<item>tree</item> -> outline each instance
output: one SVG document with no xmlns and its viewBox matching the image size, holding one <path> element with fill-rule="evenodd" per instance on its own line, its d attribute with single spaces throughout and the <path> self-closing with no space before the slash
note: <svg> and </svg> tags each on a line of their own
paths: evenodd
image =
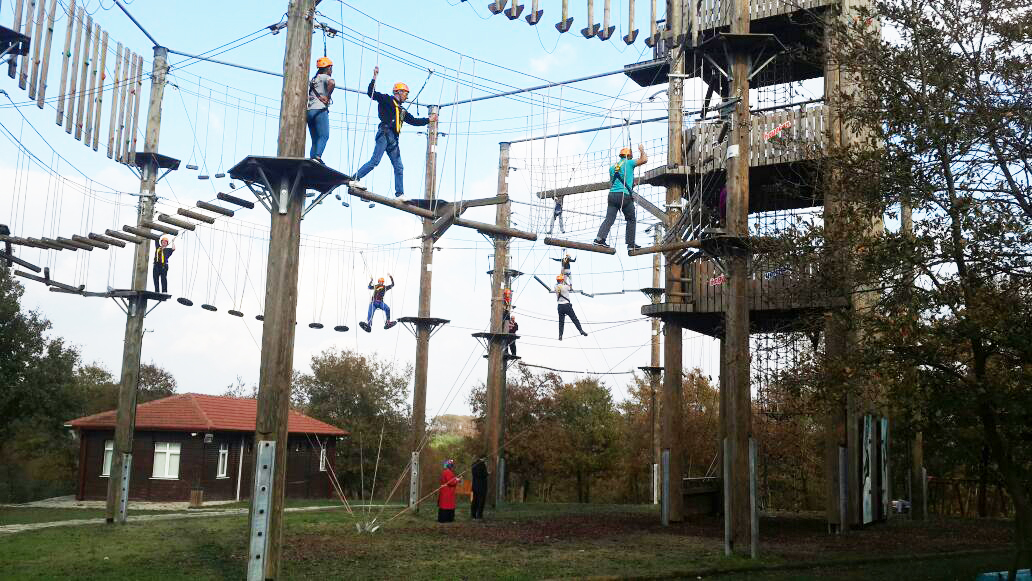
<svg viewBox="0 0 1032 581">
<path fill-rule="evenodd" d="M 170 372 L 153 363 L 141 364 L 139 383 L 139 389 L 137 397 L 137 402 L 142 403 L 171 396 L 176 393 L 177 383 L 175 379 Z"/>
<path fill-rule="evenodd" d="M 854 252 L 845 266 L 861 292 L 848 296 L 856 308 L 843 315 L 856 332 L 853 348 L 837 358 L 819 357 L 807 378 L 826 401 L 841 396 L 844 388 L 866 390 L 866 397 L 899 412 L 898 417 L 954 446 L 962 444 L 972 465 L 982 458 L 980 440 L 988 447 L 990 463 L 1014 502 L 1017 546 L 1015 565 L 1032 563 L 1032 427 L 1032 347 L 1027 326 L 1032 317 L 1032 166 L 1028 163 L 1032 137 L 1032 54 L 1028 32 L 1032 21 L 1027 0 L 1006 0 L 992 4 L 933 0 L 918 2 L 888 0 L 833 26 L 836 43 L 832 57 L 855 88 L 839 96 L 844 127 L 862 137 L 855 147 L 829 152 L 826 193 L 844 201 L 837 232 Z M 873 232 L 869 227 L 871 216 L 908 220 L 912 214 L 913 231 Z M 831 233 L 818 224 L 803 235 L 817 242 Z M 824 275 L 831 279 L 843 273 L 832 268 Z M 892 32 L 883 36 L 875 22 Z"/>
<path fill-rule="evenodd" d="M 292 399 L 293 406 L 309 415 L 350 432 L 349 440 L 337 446 L 336 468 L 338 480 L 351 496 L 361 495 L 369 483 L 375 490 L 388 493 L 409 462 L 408 441 L 410 414 L 407 389 L 411 368 L 398 370 L 393 363 L 344 349 L 338 351 L 328 350 L 312 357 L 310 373 L 296 374 Z M 382 436 L 382 448 L 377 455 Z"/>
<path fill-rule="evenodd" d="M 577 502 L 590 502 L 592 478 L 613 467 L 621 452 L 619 416 L 608 388 L 596 379 L 584 379 L 571 384 L 563 384 L 553 392 L 556 418 L 560 427 L 559 438 L 561 449 L 559 456 L 560 463 L 576 478 Z"/>
</svg>

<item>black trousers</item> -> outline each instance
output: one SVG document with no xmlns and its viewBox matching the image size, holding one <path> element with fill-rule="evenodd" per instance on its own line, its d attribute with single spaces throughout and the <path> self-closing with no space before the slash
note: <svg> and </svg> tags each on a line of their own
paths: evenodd
<svg viewBox="0 0 1032 581">
<path fill-rule="evenodd" d="M 154 263 L 153 265 L 152 274 L 155 292 L 163 293 L 167 293 L 167 276 L 168 268 L 167 264 Z"/>
<path fill-rule="evenodd" d="M 509 342 L 509 346 L 508 346 L 510 354 L 513 356 L 517 356 L 516 345 L 516 341 L 514 340 Z"/>
<path fill-rule="evenodd" d="M 438 515 L 438 522 L 441 523 L 453 522 L 455 514 L 455 509 L 447 509 L 439 508 Z"/>
<path fill-rule="evenodd" d="M 476 519 L 482 519 L 486 498 L 486 484 L 482 487 L 474 487 L 472 491 L 473 492 L 471 504 L 471 518 Z"/>
<path fill-rule="evenodd" d="M 635 230 L 636 226 L 635 211 L 635 204 L 632 196 L 625 195 L 621 192 L 609 192 L 608 201 L 607 213 L 598 232 L 596 239 L 600 241 L 605 241 L 615 221 L 618 212 L 622 210 L 626 223 L 626 243 L 633 246 L 635 242 Z"/>
<path fill-rule="evenodd" d="M 558 304 L 559 326 L 559 337 L 561 338 L 563 334 L 565 322 L 565 318 L 569 316 L 579 332 L 584 333 L 584 332 L 571 304 Z"/>
</svg>

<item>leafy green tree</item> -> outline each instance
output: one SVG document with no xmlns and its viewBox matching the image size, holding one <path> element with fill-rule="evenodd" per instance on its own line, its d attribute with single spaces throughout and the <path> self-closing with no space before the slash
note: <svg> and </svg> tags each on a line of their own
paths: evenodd
<svg viewBox="0 0 1032 581">
<path fill-rule="evenodd" d="M 558 436 L 561 446 L 559 462 L 575 478 L 578 503 L 590 502 L 592 479 L 614 467 L 621 453 L 620 428 L 620 417 L 608 388 L 596 379 L 584 379 L 571 384 L 564 384 L 553 392 L 556 419 L 560 428 Z"/>
</svg>

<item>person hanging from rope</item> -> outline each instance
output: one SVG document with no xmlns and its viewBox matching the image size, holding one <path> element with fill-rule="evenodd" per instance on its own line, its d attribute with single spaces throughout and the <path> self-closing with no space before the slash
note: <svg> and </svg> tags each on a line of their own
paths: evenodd
<svg viewBox="0 0 1032 581">
<path fill-rule="evenodd" d="M 557 284 L 555 291 L 557 298 L 557 309 L 559 317 L 559 340 L 562 341 L 565 323 L 565 318 L 568 316 L 574 324 L 583 337 L 588 335 L 582 328 L 580 323 L 573 309 L 570 299 L 571 286 L 567 282 L 564 275 L 561 274 L 557 276 Z"/>
<path fill-rule="evenodd" d="M 519 328 L 514 316 L 510 316 L 507 327 L 507 332 L 510 334 L 515 334 Z M 514 338 L 509 340 L 508 346 L 509 352 L 512 357 L 516 357 L 517 353 L 515 344 L 516 340 Z"/>
<path fill-rule="evenodd" d="M 155 290 L 155 292 L 163 293 L 167 293 L 167 284 L 168 262 L 170 257 L 175 250 L 174 239 L 170 245 L 169 237 L 163 236 L 159 241 L 155 241 L 156 247 L 153 263 L 152 274 Z"/>
<path fill-rule="evenodd" d="M 551 260 L 561 262 L 561 273 L 565 278 L 566 282 L 572 286 L 572 268 L 571 264 L 577 260 L 571 257 L 567 250 L 562 258 L 551 258 Z"/>
<path fill-rule="evenodd" d="M 328 107 L 332 103 L 331 96 L 335 86 L 335 82 L 332 77 L 332 61 L 325 56 L 318 59 L 316 63 L 318 73 L 309 81 L 308 90 L 307 113 L 307 124 L 311 137 L 312 143 L 310 151 L 310 158 L 320 163 L 324 163 L 321 157 L 328 141 L 330 128 Z"/>
<path fill-rule="evenodd" d="M 643 146 L 638 146 L 640 156 L 637 160 L 633 159 L 630 147 L 625 147 L 620 150 L 620 160 L 610 168 L 611 187 L 608 196 L 608 204 L 607 213 L 594 242 L 597 245 L 608 247 L 606 240 L 610 230 L 615 221 L 617 212 L 622 210 L 626 223 L 626 241 L 629 251 L 640 248 L 635 242 L 635 203 L 633 197 L 634 169 L 646 163 L 648 159 Z"/>
<path fill-rule="evenodd" d="M 454 522 L 456 503 L 456 487 L 462 480 L 462 476 L 456 476 L 454 472 L 455 468 L 455 463 L 453 459 L 444 460 L 444 468 L 441 473 L 439 490 L 438 495 L 438 523 Z"/>
<path fill-rule="evenodd" d="M 396 325 L 397 321 L 392 321 L 390 317 L 390 308 L 383 300 L 387 291 L 392 289 L 395 283 L 392 274 L 387 274 L 391 281 L 390 285 L 384 285 L 385 281 L 382 277 L 378 279 L 376 285 L 372 284 L 374 279 L 370 278 L 368 289 L 373 291 L 371 300 L 368 311 L 367 321 L 358 323 L 360 327 L 367 332 L 371 332 L 371 326 L 374 314 L 377 309 L 383 310 L 386 318 L 384 329 L 389 329 Z"/>
<path fill-rule="evenodd" d="M 367 95 L 377 103 L 380 123 L 376 134 L 374 151 L 371 158 L 358 171 L 350 186 L 360 189 L 365 189 L 359 181 L 378 165 L 386 152 L 394 168 L 395 186 L 395 197 L 404 196 L 403 171 L 399 142 L 403 122 L 415 126 L 424 126 L 437 119 L 436 114 L 426 118 L 416 118 L 401 106 L 408 99 L 409 89 L 405 83 L 400 82 L 394 83 L 393 96 L 375 91 L 375 87 L 379 70 L 378 66 L 374 68 L 373 77 L 367 89 Z"/>
<path fill-rule="evenodd" d="M 551 236 L 556 221 L 558 218 L 561 233 L 565 233 L 564 222 L 562 215 L 563 211 L 563 196 L 556 194 L 554 198 L 555 204 L 552 218 L 548 233 Z"/>
</svg>

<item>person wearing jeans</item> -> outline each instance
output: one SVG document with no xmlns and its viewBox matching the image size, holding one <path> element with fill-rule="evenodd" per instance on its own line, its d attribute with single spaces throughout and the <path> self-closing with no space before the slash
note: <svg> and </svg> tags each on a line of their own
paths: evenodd
<svg viewBox="0 0 1032 581">
<path fill-rule="evenodd" d="M 404 123 L 416 126 L 424 126 L 437 119 L 435 114 L 427 118 L 416 118 L 401 106 L 408 99 L 409 89 L 405 83 L 399 82 L 393 86 L 393 96 L 374 91 L 379 69 L 375 66 L 372 79 L 367 90 L 367 95 L 377 103 L 377 111 L 380 122 L 375 139 L 375 147 L 371 158 L 359 169 L 350 185 L 355 188 L 364 189 L 359 181 L 374 169 L 380 162 L 386 152 L 394 168 L 395 186 L 395 197 L 404 196 L 403 171 L 399 143 L 399 137 Z"/>
<path fill-rule="evenodd" d="M 321 157 L 328 141 L 330 125 L 328 108 L 331 102 L 330 96 L 335 88 L 335 82 L 332 78 L 332 61 L 326 57 L 322 57 L 317 60 L 318 71 L 309 83 L 306 120 L 312 141 L 310 152 L 310 158 L 322 164 L 323 162 Z"/>
<path fill-rule="evenodd" d="M 631 158 L 631 149 L 627 147 L 621 149 L 619 161 L 610 168 L 611 188 L 608 195 L 607 214 L 600 227 L 594 243 L 600 246 L 608 246 L 606 240 L 610 230 L 614 223 L 618 212 L 622 212 L 626 222 L 626 242 L 629 250 L 640 248 L 635 242 L 635 203 L 633 197 L 633 191 L 634 169 L 646 163 L 648 159 L 643 147 L 639 145 L 640 158 L 636 160 Z"/>
</svg>

